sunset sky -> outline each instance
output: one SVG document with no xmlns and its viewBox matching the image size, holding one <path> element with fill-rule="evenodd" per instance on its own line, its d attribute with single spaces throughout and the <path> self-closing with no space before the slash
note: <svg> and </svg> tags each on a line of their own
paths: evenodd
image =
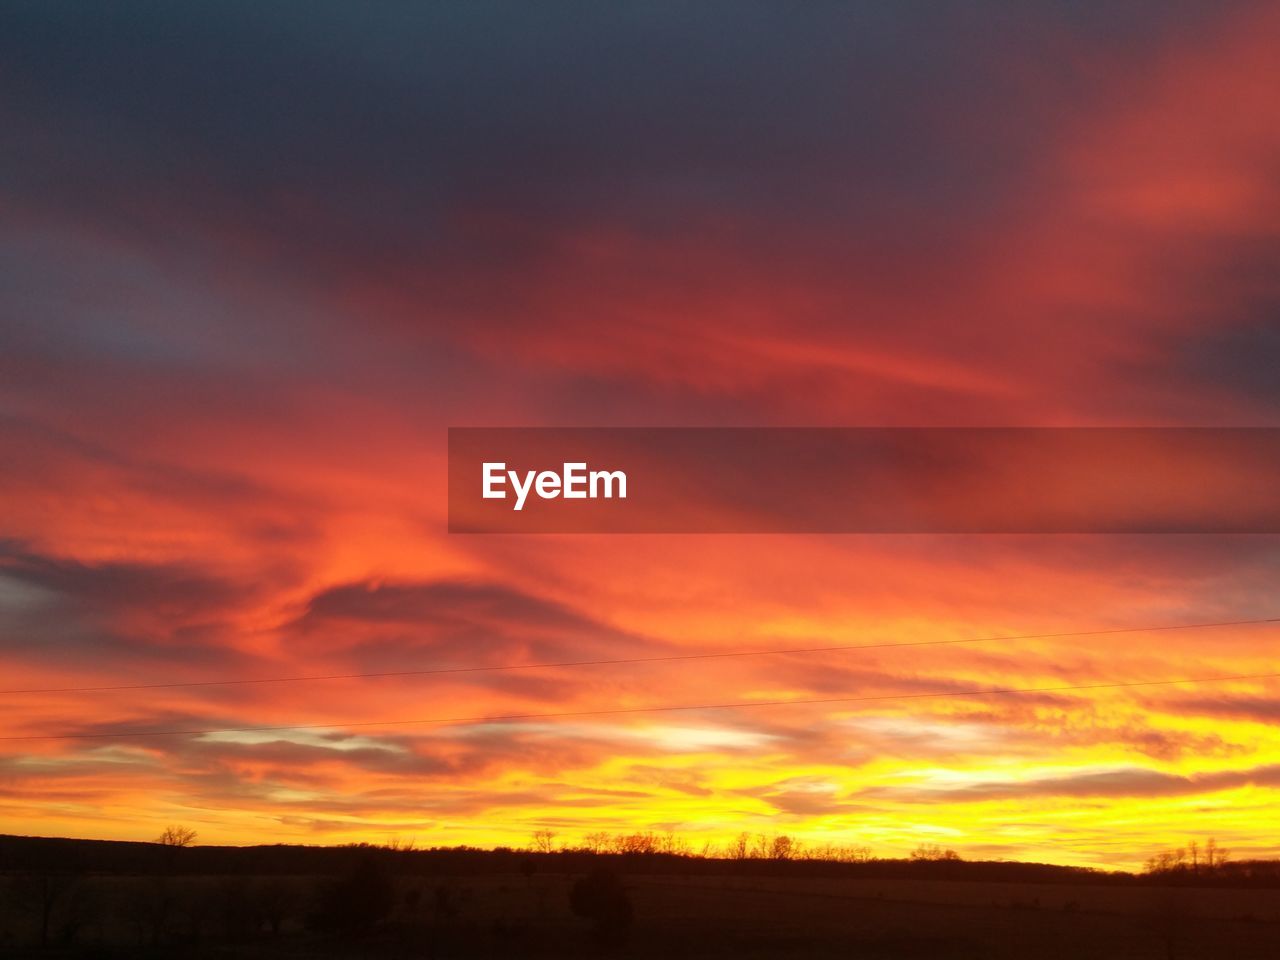
<svg viewBox="0 0 1280 960">
<path fill-rule="evenodd" d="M 1214 836 L 1236 858 L 1280 854 L 1280 680 L 972 696 L 967 691 L 1280 672 L 1280 624 L 641 664 L 113 691 L 28 691 L 1014 636 L 1280 617 L 1280 536 L 451 535 L 445 531 L 448 426 L 1280 426 L 1280 11 L 1274 3 L 310 4 L 4 4 L 0 17 L 0 738 L 0 755 L 0 833 L 152 840 L 168 822 L 193 826 L 204 843 L 387 841 L 522 846 L 540 828 L 571 844 L 590 831 L 676 830 L 698 846 L 746 831 L 867 845 L 884 857 L 936 842 L 970 856 L 1132 868 L 1161 847 Z M 955 692 L 957 696 L 464 724 L 373 726 L 376 721 Z M 310 729 L 149 737 L 145 732 L 295 725 Z"/>
</svg>

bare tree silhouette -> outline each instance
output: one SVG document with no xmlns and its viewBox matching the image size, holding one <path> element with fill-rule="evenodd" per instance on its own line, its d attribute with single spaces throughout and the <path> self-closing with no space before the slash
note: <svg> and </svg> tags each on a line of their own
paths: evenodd
<svg viewBox="0 0 1280 960">
<path fill-rule="evenodd" d="M 769 843 L 769 858 L 775 860 L 790 860 L 798 851 L 798 844 L 789 835 L 776 835 Z"/>
<path fill-rule="evenodd" d="M 926 843 L 918 846 L 911 852 L 910 859 L 915 862 L 938 861 L 961 861 L 961 857 L 954 849 L 944 848 L 937 844 Z"/>
<path fill-rule="evenodd" d="M 193 844 L 198 834 L 195 830 L 184 826 L 171 824 L 162 831 L 156 842 L 162 846 L 170 848 L 186 848 Z"/>
<path fill-rule="evenodd" d="M 554 842 L 556 835 L 555 831 L 544 828 L 534 831 L 532 839 L 533 850 L 538 853 L 549 854 L 555 850 Z"/>
</svg>

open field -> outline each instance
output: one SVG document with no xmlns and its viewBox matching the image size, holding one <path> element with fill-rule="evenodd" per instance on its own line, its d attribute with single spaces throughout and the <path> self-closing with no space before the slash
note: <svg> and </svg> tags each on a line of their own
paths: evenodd
<svg viewBox="0 0 1280 960">
<path fill-rule="evenodd" d="M 29 893 L 11 888 L 0 914 L 0 949 L 12 957 L 424 957 L 653 957 L 992 958 L 1114 958 L 1192 960 L 1227 957 L 1236 960 L 1280 956 L 1280 890 L 1130 887 L 904 879 L 641 875 L 622 876 L 635 918 L 625 936 L 603 938 L 569 908 L 573 876 L 541 873 L 534 875 L 395 877 L 386 888 L 389 908 L 383 920 L 365 929 L 326 929 L 321 915 L 326 880 L 318 877 L 104 876 L 82 878 L 51 910 L 50 945 L 40 948 L 39 914 Z"/>
</svg>

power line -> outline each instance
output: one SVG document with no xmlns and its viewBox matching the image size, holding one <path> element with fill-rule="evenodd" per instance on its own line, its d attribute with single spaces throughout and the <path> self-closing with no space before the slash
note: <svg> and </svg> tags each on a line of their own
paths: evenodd
<svg viewBox="0 0 1280 960">
<path fill-rule="evenodd" d="M 952 698 L 1164 686 L 1181 684 L 1280 679 L 1280 673 L 1271 673 L 1051 686 L 1040 687 L 979 689 L 924 693 L 805 699 L 791 699 L 618 708 L 591 710 L 459 717 L 448 717 L 393 720 L 353 721 L 207 729 L 130 731 L 9 736 L 0 736 L 0 742 L 60 741 L 141 737 L 201 736 L 224 734 L 421 725 L 479 725 L 537 720 L 608 716 L 687 711 L 721 710 L 804 705 L 825 705 L 941 698 Z"/>
<path fill-rule="evenodd" d="M 409 670 L 254 678 L 245 678 L 66 687 L 26 688 L 0 690 L 2 696 L 45 694 L 112 692 L 362 679 L 469 674 L 542 669 L 629 665 L 769 656 L 971 644 L 990 642 L 1072 638 L 1280 623 L 1280 617 L 1269 618 L 1100 629 L 1066 632 L 861 644 L 848 644 L 738 651 L 718 651 L 636 657 L 429 668 Z"/>
</svg>

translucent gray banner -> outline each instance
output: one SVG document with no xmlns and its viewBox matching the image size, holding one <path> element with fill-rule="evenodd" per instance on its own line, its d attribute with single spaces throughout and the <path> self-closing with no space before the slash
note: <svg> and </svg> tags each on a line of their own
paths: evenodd
<svg viewBox="0 0 1280 960">
<path fill-rule="evenodd" d="M 463 533 L 1280 533 L 1280 428 L 451 428 L 449 432 L 449 530 Z"/>
</svg>

